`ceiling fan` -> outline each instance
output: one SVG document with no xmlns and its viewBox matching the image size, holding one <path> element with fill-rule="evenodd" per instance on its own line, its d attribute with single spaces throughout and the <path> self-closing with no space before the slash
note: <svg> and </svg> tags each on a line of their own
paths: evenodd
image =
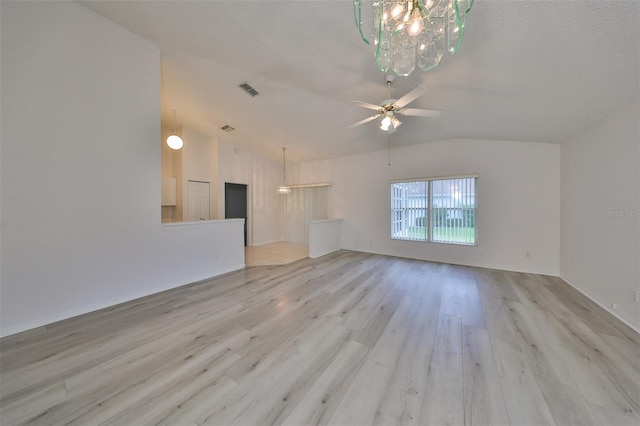
<svg viewBox="0 0 640 426">
<path fill-rule="evenodd" d="M 419 85 L 398 99 L 391 99 L 390 91 L 391 85 L 395 78 L 393 75 L 387 75 L 386 78 L 389 99 L 382 101 L 381 105 L 376 105 L 360 101 L 352 101 L 351 103 L 360 107 L 377 111 L 377 114 L 360 121 L 347 127 L 350 128 L 356 127 L 382 117 L 380 128 L 391 133 L 395 131 L 402 123 L 395 115 L 430 117 L 438 117 L 442 111 L 434 110 L 411 108 L 405 108 L 408 104 L 426 93 L 427 88 Z"/>
</svg>

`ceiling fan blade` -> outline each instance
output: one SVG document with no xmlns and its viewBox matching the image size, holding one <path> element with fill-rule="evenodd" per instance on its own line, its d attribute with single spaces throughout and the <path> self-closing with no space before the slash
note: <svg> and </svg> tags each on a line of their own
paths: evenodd
<svg viewBox="0 0 640 426">
<path fill-rule="evenodd" d="M 348 128 L 353 128 L 369 122 L 374 120 L 381 116 L 378 114 L 364 119 L 347 127 Z"/>
<path fill-rule="evenodd" d="M 423 95 L 427 92 L 427 88 L 419 85 L 403 96 L 394 103 L 399 109 L 404 107 L 419 97 Z"/>
<path fill-rule="evenodd" d="M 359 101 L 351 101 L 351 103 L 357 106 L 364 108 L 380 111 L 382 107 L 378 105 L 375 105 L 370 103 Z"/>
<path fill-rule="evenodd" d="M 398 111 L 401 115 L 409 116 L 432 117 L 437 117 L 441 115 L 441 111 L 439 110 L 418 109 L 414 108 L 406 108 Z"/>
</svg>

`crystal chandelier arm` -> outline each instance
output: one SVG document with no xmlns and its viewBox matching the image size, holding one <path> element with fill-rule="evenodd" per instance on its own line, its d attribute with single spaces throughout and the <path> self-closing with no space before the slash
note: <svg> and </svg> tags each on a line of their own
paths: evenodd
<svg viewBox="0 0 640 426">
<path fill-rule="evenodd" d="M 452 55 L 456 53 L 461 44 L 464 32 L 466 18 L 466 14 L 470 11 L 474 0 L 451 0 L 453 7 L 453 15 L 451 16 L 449 26 L 451 26 L 448 31 L 449 44 L 448 49 L 449 53 Z"/>
<path fill-rule="evenodd" d="M 364 35 L 362 27 L 362 0 L 353 0 L 354 14 L 355 22 L 358 29 L 361 37 L 364 42 L 368 45 L 370 44 L 370 43 Z"/>
<path fill-rule="evenodd" d="M 402 109 L 398 111 L 401 114 L 407 116 L 411 116 L 432 117 L 437 117 L 441 115 L 441 110 L 414 109 L 416 108 L 405 108 L 407 109 Z"/>
<path fill-rule="evenodd" d="M 376 64 L 379 70 L 386 73 L 389 69 L 391 65 L 390 46 L 390 39 L 391 35 L 389 31 L 385 30 L 384 17 L 384 1 L 379 1 L 377 5 L 373 4 L 375 19 L 374 34 L 376 51 L 374 55 Z"/>
<path fill-rule="evenodd" d="M 351 125 L 346 128 L 353 128 L 369 122 L 374 120 L 381 116 L 379 115 L 381 114 L 376 114 L 376 115 L 369 117 Z"/>
<path fill-rule="evenodd" d="M 421 96 L 422 96 L 427 92 L 427 88 L 419 85 L 396 101 L 395 104 L 398 108 L 402 108 Z"/>
<path fill-rule="evenodd" d="M 464 25 L 464 19 L 466 14 L 469 13 L 474 2 L 474 0 L 452 0 L 454 3 L 454 9 L 456 12 L 458 19 L 463 21 L 460 22 Z"/>
</svg>

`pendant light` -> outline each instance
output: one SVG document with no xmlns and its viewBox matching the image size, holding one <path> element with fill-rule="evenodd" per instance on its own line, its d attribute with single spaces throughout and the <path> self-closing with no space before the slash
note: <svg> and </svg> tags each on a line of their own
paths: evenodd
<svg viewBox="0 0 640 426">
<path fill-rule="evenodd" d="M 289 193 L 291 190 L 287 185 L 286 187 L 286 155 L 285 157 L 286 148 L 282 146 L 283 154 L 283 180 L 282 185 L 278 188 L 278 192 L 285 195 Z"/>
<path fill-rule="evenodd" d="M 177 125 L 176 114 L 177 108 L 174 108 L 174 127 L 173 131 L 171 135 L 167 137 L 166 142 L 167 144 L 171 149 L 178 150 L 182 148 L 184 144 L 183 139 L 179 136 L 177 134 Z"/>
</svg>

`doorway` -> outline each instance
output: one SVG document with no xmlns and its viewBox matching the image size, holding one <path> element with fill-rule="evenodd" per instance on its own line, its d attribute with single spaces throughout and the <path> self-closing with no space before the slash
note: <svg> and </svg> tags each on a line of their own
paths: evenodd
<svg viewBox="0 0 640 426">
<path fill-rule="evenodd" d="M 225 218 L 240 218 L 245 219 L 244 224 L 244 246 L 247 247 L 247 185 L 243 184 L 229 183 L 225 183 Z"/>
<path fill-rule="evenodd" d="M 210 182 L 195 181 L 189 180 L 188 183 L 188 221 L 210 220 Z"/>
</svg>

